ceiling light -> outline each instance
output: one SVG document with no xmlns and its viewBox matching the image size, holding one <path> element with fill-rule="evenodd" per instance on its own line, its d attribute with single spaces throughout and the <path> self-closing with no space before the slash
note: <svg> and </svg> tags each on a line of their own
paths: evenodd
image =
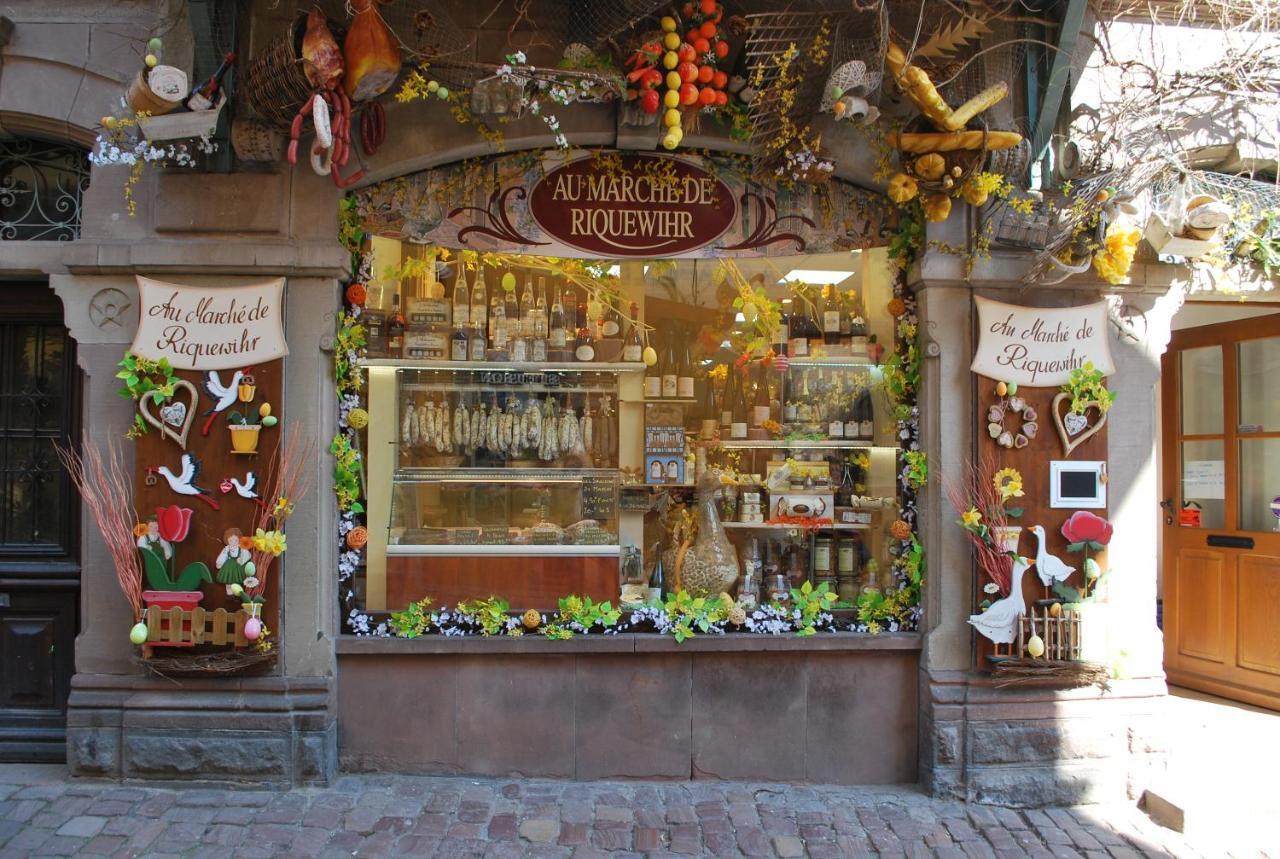
<svg viewBox="0 0 1280 859">
<path fill-rule="evenodd" d="M 830 285 L 838 284 L 854 275 L 854 271 L 793 269 L 786 274 L 778 283 L 783 284 L 796 281 L 812 285 Z"/>
</svg>

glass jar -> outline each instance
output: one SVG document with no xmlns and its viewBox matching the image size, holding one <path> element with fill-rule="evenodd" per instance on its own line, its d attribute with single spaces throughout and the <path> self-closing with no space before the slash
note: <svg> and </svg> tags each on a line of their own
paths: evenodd
<svg viewBox="0 0 1280 859">
<path fill-rule="evenodd" d="M 680 560 L 677 576 L 683 589 L 693 597 L 713 597 L 731 590 L 738 577 L 739 570 L 737 554 L 722 525 L 716 503 L 716 495 L 720 485 L 719 471 L 707 471 L 697 485 L 698 525 L 696 539 Z"/>
<path fill-rule="evenodd" d="M 645 574 L 641 551 L 635 546 L 626 546 L 621 549 L 620 572 L 621 585 L 620 590 L 620 606 L 626 608 L 631 608 L 644 604 L 648 598 L 648 578 Z"/>
</svg>

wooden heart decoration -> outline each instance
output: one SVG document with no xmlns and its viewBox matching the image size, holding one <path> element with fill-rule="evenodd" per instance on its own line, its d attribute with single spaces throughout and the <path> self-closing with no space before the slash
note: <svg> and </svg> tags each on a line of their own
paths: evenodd
<svg viewBox="0 0 1280 859">
<path fill-rule="evenodd" d="M 1059 408 L 1060 404 L 1071 399 L 1071 395 L 1066 392 L 1060 392 L 1053 399 L 1051 408 L 1053 420 L 1063 445 L 1064 457 L 1069 457 L 1072 451 L 1101 430 L 1107 421 L 1107 413 L 1102 411 L 1097 401 L 1086 402 L 1086 416 L 1075 416 L 1086 421 L 1083 428 L 1073 421 L 1075 425 L 1068 427 L 1065 422 L 1071 413 L 1064 414 Z M 1097 424 L 1087 425 L 1087 411 L 1090 408 L 1098 409 L 1100 416 Z"/>
<path fill-rule="evenodd" d="M 198 397 L 197 388 L 189 381 L 179 378 L 175 383 L 175 392 L 169 403 L 159 407 L 159 414 L 156 413 L 156 405 L 152 397 L 146 395 L 139 401 L 138 409 L 143 420 L 157 429 L 163 437 L 170 439 L 179 445 L 181 449 L 186 450 L 188 434 L 195 420 Z M 183 391 L 189 394 L 190 402 L 184 402 L 178 398 Z"/>
</svg>

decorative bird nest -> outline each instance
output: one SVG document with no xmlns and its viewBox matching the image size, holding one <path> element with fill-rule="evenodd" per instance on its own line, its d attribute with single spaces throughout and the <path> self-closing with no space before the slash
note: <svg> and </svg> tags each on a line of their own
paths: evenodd
<svg viewBox="0 0 1280 859">
<path fill-rule="evenodd" d="M 952 196 L 985 164 L 988 152 L 987 144 L 988 126 L 981 116 L 969 123 L 969 129 L 982 132 L 981 146 L 977 149 L 961 149 L 923 153 L 911 153 L 899 148 L 898 157 L 904 171 L 913 177 L 922 193 L 940 192 Z M 922 117 L 915 117 L 903 130 L 908 133 L 933 131 L 932 123 Z"/>
<path fill-rule="evenodd" d="M 1053 660 L 1034 658 L 1001 659 L 992 663 L 996 687 L 1001 688 L 1012 686 L 1030 686 L 1056 688 L 1072 688 L 1093 685 L 1106 689 L 1110 676 L 1106 667 L 1095 663 L 1081 661 Z"/>
<path fill-rule="evenodd" d="M 254 649 L 221 650 L 207 653 L 191 653 L 169 656 L 154 656 L 147 658 L 136 657 L 134 662 L 154 675 L 171 678 L 189 678 L 261 674 L 269 670 L 277 662 L 277 650 L 273 648 L 265 652 Z"/>
</svg>

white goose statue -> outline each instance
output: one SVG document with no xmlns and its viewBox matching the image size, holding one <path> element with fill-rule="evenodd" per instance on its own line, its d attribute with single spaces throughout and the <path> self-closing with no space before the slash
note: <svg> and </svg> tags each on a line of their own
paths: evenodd
<svg viewBox="0 0 1280 859">
<path fill-rule="evenodd" d="M 1018 627 L 1019 619 L 1025 612 L 1026 608 L 1022 590 L 1022 579 L 1030 564 L 1029 559 L 1015 555 L 1011 575 L 1011 591 L 1009 595 L 991 604 L 984 612 L 970 616 L 968 621 L 980 633 L 996 644 L 1008 644 L 1014 641 Z"/>
<path fill-rule="evenodd" d="M 1029 529 L 1037 540 L 1037 550 L 1035 558 L 1035 563 L 1037 574 L 1045 588 L 1051 588 L 1055 582 L 1063 582 L 1075 571 L 1074 567 L 1069 566 L 1057 557 L 1048 553 L 1045 546 L 1045 531 L 1042 525 L 1035 525 Z"/>
</svg>

